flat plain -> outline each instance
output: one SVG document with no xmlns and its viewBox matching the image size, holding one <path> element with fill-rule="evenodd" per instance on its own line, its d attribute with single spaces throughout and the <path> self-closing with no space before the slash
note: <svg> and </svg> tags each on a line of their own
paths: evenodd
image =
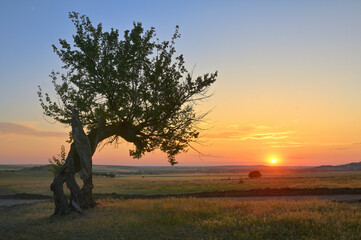
<svg viewBox="0 0 361 240">
<path fill-rule="evenodd" d="M 345 203 L 317 200 L 288 201 L 284 200 L 246 201 L 238 201 L 228 198 L 212 200 L 192 198 L 136 199 L 115 199 L 106 197 L 97 200 L 99 206 L 86 212 L 84 216 L 74 213 L 62 218 L 49 219 L 53 209 L 53 203 L 49 201 L 8 207 L 0 207 L 0 234 L 3 239 L 361 239 L 361 204 L 356 202 L 352 203 Z M 100 166 L 95 166 L 93 172 L 114 173 L 115 177 L 94 176 L 94 193 L 101 194 L 113 193 L 135 195 L 173 194 L 269 188 L 361 188 L 361 171 L 311 171 L 303 169 L 275 168 L 260 169 L 263 175 L 260 179 L 248 179 L 248 169 L 236 168 L 195 168 L 147 167 L 143 168 Z M 51 195 L 49 187 L 53 175 L 47 171 L 48 167 L 16 166 L 0 166 L 0 195 L 6 195 L 20 193 Z"/>
<path fill-rule="evenodd" d="M 156 194 L 171 194 L 239 190 L 243 190 L 261 188 L 361 188 L 361 171 L 308 171 L 304 169 L 270 168 L 264 168 L 262 172 L 263 176 L 258 179 L 248 179 L 249 168 L 238 168 L 207 167 L 193 167 L 182 168 L 160 167 L 140 167 L 136 168 L 116 166 L 95 166 L 93 170 L 95 172 L 115 173 L 115 177 L 93 176 L 94 187 L 94 193 L 141 194 L 149 195 Z M 49 187 L 52 181 L 53 175 L 48 171 L 48 167 L 28 167 L 21 170 L 13 169 L 3 165 L 0 169 L 0 195 L 15 193 L 27 193 L 34 194 L 53 195 Z M 81 184 L 80 178 L 77 178 L 78 183 Z"/>
</svg>

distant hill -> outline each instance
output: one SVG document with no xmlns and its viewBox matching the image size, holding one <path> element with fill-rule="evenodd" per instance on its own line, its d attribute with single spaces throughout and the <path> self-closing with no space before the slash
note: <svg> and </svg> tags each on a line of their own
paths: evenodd
<svg viewBox="0 0 361 240">
<path fill-rule="evenodd" d="M 232 173 L 234 174 L 247 172 L 257 170 L 264 172 L 273 171 L 271 172 L 280 171 L 284 171 L 286 170 L 291 172 L 298 171 L 305 169 L 305 167 L 296 167 L 276 166 L 254 165 L 237 165 L 215 166 L 120 166 L 112 165 L 114 166 L 104 165 L 93 165 L 93 171 L 100 172 L 111 172 L 116 174 L 131 175 L 171 174 L 199 174 L 197 173 L 206 174 L 215 174 Z"/>
<path fill-rule="evenodd" d="M 52 167 L 50 164 L 46 164 L 48 165 L 42 165 L 30 167 L 21 169 L 21 171 L 48 171 L 53 168 Z"/>
<path fill-rule="evenodd" d="M 109 165 L 93 165 L 93 172 L 101 174 L 104 173 L 112 173 L 118 175 L 141 175 L 176 174 L 218 174 L 231 173 L 235 174 L 253 171 L 256 170 L 263 172 L 288 171 L 288 172 L 303 171 L 308 168 L 302 167 L 272 166 L 258 165 L 238 165 L 216 166 L 131 166 Z M 4 165 L 0 165 L 0 170 L 11 171 L 23 172 L 28 173 L 48 173 L 51 168 L 51 165 L 24 165 L 20 166 Z"/>
<path fill-rule="evenodd" d="M 324 165 L 316 167 L 284 166 L 247 165 L 237 165 L 215 166 L 132 166 L 110 165 L 93 165 L 93 172 L 98 174 L 111 173 L 117 175 L 150 175 L 173 174 L 226 174 L 230 173 L 237 174 L 257 170 L 262 173 L 273 172 L 280 172 L 285 173 L 311 171 L 361 171 L 361 161 L 347 164 L 332 166 L 334 165 Z M 12 171 L 30 173 L 34 173 L 38 174 L 43 173 L 50 174 L 51 165 L 0 165 L 0 171 Z"/>
<path fill-rule="evenodd" d="M 313 168 L 313 170 L 334 170 L 338 171 L 342 170 L 347 171 L 352 171 L 361 170 L 361 162 L 354 162 L 352 163 L 340 165 L 324 165 Z"/>
</svg>

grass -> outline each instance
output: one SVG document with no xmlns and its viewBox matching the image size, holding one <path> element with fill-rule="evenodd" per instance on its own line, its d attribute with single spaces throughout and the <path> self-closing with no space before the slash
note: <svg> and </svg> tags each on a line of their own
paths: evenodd
<svg viewBox="0 0 361 240">
<path fill-rule="evenodd" d="M 360 239 L 361 233 L 361 204 L 348 204 L 314 200 L 298 202 L 286 201 L 241 202 L 229 200 L 205 200 L 189 198 L 179 199 L 170 198 L 155 200 L 130 200 L 108 199 L 102 200 L 97 208 L 90 210 L 83 216 L 74 214 L 58 219 L 48 219 L 53 210 L 53 206 L 50 202 L 6 208 L 0 208 L 0 236 L 4 239 L 343 239 L 347 240 Z"/>
<path fill-rule="evenodd" d="M 273 200 L 254 202 L 246 202 L 224 199 L 212 200 L 189 198 L 167 198 L 154 200 L 140 200 L 101 199 L 97 207 L 86 212 L 83 216 L 73 213 L 62 218 L 48 219 L 54 209 L 53 203 L 49 202 L 9 207 L 0 207 L 0 239 L 6 239 L 343 239 L 347 240 L 360 239 L 361 233 L 361 203 L 350 204 L 316 200 L 298 201 Z M 287 187 L 294 188 L 312 188 L 327 187 L 332 188 L 361 187 L 361 171 L 326 171 L 314 172 L 298 171 L 294 172 L 280 171 L 263 172 L 263 178 L 250 180 L 247 176 L 248 172 L 244 171 L 239 173 L 225 172 L 216 173 L 194 172 L 183 172 L 156 174 L 154 172 L 134 175 L 128 172 L 120 173 L 114 178 L 95 176 L 93 180 L 95 186 L 94 193 L 149 194 L 188 193 L 193 192 Z M 43 169 L 24 171 L 6 166 L 9 171 L 0 171 L 0 195 L 21 192 L 52 195 L 49 186 L 53 178 L 52 174 Z M 113 171 L 113 169 L 102 166 L 102 172 Z M 130 167 L 128 171 L 135 171 Z M 239 183 L 241 177 L 243 182 Z"/>
<path fill-rule="evenodd" d="M 325 171 L 321 172 L 264 172 L 262 178 L 250 180 L 247 176 L 248 172 L 235 173 L 183 173 L 161 174 L 149 174 L 139 175 L 117 174 L 116 178 L 112 178 L 97 176 L 93 177 L 94 187 L 94 193 L 105 193 L 132 194 L 161 194 L 186 193 L 212 191 L 241 190 L 259 188 L 278 188 L 282 187 L 297 188 L 318 188 L 322 187 L 335 188 L 342 188 L 346 187 L 353 188 L 361 188 L 361 171 Z M 53 195 L 49 188 L 53 177 L 51 173 L 44 171 L 16 171 L 12 172 L 0 171 L 0 194 L 23 193 L 21 192 L 37 194 Z M 239 178 L 243 178 L 243 183 L 239 183 Z M 79 177 L 77 182 L 81 183 Z"/>
</svg>

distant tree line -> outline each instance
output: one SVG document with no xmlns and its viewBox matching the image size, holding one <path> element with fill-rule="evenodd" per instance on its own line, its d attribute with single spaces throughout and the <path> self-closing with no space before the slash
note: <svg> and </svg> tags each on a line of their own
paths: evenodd
<svg viewBox="0 0 361 240">
<path fill-rule="evenodd" d="M 113 173 L 98 172 L 94 172 L 92 173 L 94 176 L 98 176 L 107 177 L 114 178 L 116 175 Z"/>
</svg>

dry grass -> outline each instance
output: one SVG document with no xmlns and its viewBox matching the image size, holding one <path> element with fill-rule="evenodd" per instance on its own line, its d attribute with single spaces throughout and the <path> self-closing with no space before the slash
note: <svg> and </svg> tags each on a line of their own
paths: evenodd
<svg viewBox="0 0 361 240">
<path fill-rule="evenodd" d="M 7 239 L 348 239 L 361 239 L 361 204 L 346 204 L 315 200 L 295 202 L 289 201 L 272 200 L 261 202 L 240 202 L 229 200 L 176 199 L 171 198 L 156 200 L 121 200 L 109 199 L 101 200 L 99 206 L 89 211 L 83 216 L 72 214 L 60 219 L 49 219 L 55 206 L 50 202 L 10 207 L 0 207 L 0 239 Z M 343 187 L 361 187 L 361 172 L 344 172 L 265 173 L 261 179 L 250 180 L 246 177 L 247 172 L 239 174 L 179 174 L 145 175 L 119 175 L 115 178 L 94 177 L 95 193 L 157 194 L 180 193 L 222 190 L 234 190 L 272 187 L 291 187 L 295 188 L 328 187 L 332 188 Z M 53 176 L 49 172 L 0 172 L 0 193 L 22 192 L 52 195 L 49 188 Z M 239 177 L 243 177 L 243 183 L 239 183 Z"/>
<path fill-rule="evenodd" d="M 361 171 L 328 171 L 326 172 L 311 172 L 291 173 L 273 172 L 263 173 L 263 178 L 250 180 L 247 176 L 248 172 L 237 174 L 174 174 L 152 175 L 118 175 L 114 178 L 110 178 L 97 176 L 93 178 L 95 187 L 93 193 L 105 193 L 132 194 L 158 194 L 187 193 L 209 191 L 215 191 L 240 190 L 258 188 L 278 188 L 282 187 L 297 188 L 317 188 L 321 187 L 336 188 L 342 188 L 346 187 L 355 188 L 361 188 Z M 52 181 L 52 174 L 45 172 L 4 172 L 0 171 L 0 192 L 15 193 L 25 192 L 27 193 L 52 195 L 49 187 Z M 243 178 L 243 183 L 239 183 L 239 178 Z"/>
<path fill-rule="evenodd" d="M 313 201 L 292 202 L 286 201 L 240 202 L 229 200 L 173 199 L 173 198 L 157 200 L 124 200 L 106 199 L 101 201 L 99 206 L 89 211 L 83 216 L 73 214 L 60 219 L 47 219 L 53 209 L 52 203 L 42 203 L 5 208 L 0 208 L 0 236 L 4 239 L 346 239 L 360 239 L 361 233 L 361 204 L 346 204 L 312 200 Z"/>
</svg>

